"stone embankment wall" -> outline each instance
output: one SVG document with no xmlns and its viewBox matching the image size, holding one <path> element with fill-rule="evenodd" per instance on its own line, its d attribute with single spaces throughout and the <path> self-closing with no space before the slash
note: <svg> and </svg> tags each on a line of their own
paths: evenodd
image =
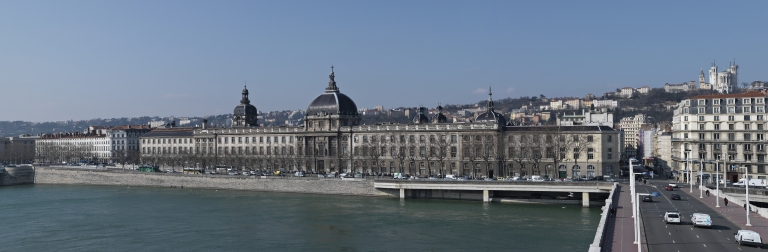
<svg viewBox="0 0 768 252">
<path fill-rule="evenodd" d="M 20 167 L 5 167 L 4 170 L 0 169 L 0 182 L 0 186 L 16 185 L 27 184 L 33 184 L 35 179 L 35 172 L 31 166 L 24 166 Z"/>
<path fill-rule="evenodd" d="M 338 179 L 302 177 L 270 177 L 263 178 L 256 176 L 202 175 L 171 173 L 149 173 L 132 171 L 112 170 L 49 168 L 36 168 L 36 184 L 63 184 L 96 185 L 139 186 L 162 187 L 175 187 L 217 189 L 265 191 L 303 193 L 350 195 L 373 196 L 396 196 L 394 191 L 390 192 L 374 189 L 373 180 L 368 179 L 358 180 L 344 180 Z"/>
</svg>

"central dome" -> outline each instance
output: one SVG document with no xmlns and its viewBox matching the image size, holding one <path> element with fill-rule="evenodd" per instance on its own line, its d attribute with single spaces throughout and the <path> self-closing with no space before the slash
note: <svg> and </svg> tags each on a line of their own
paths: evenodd
<svg viewBox="0 0 768 252">
<path fill-rule="evenodd" d="M 333 70 L 329 76 L 330 80 L 325 92 L 313 100 L 309 105 L 306 111 L 307 116 L 316 115 L 358 115 L 357 106 L 351 98 L 339 92 L 338 88 L 334 79 L 335 75 Z"/>
<path fill-rule="evenodd" d="M 320 95 L 311 102 L 307 109 L 306 114 L 309 115 L 315 115 L 319 113 L 331 115 L 357 115 L 357 107 L 355 103 L 347 96 L 337 91 L 332 93 L 325 93 Z"/>
</svg>

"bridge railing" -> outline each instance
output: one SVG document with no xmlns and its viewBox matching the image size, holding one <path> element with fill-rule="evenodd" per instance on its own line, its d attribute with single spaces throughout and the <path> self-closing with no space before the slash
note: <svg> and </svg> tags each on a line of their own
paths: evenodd
<svg viewBox="0 0 768 252">
<path fill-rule="evenodd" d="M 596 231 L 595 237 L 592 244 L 590 244 L 589 252 L 600 252 L 602 248 L 601 248 L 605 235 L 606 230 L 607 220 L 610 214 L 610 210 L 613 206 L 614 193 L 616 190 L 618 183 L 614 183 L 608 198 L 605 200 L 605 204 L 602 208 L 601 218 Z"/>
</svg>

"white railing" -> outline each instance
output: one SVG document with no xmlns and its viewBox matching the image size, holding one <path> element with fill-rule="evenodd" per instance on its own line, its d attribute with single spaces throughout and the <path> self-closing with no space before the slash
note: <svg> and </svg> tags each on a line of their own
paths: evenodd
<svg viewBox="0 0 768 252">
<path fill-rule="evenodd" d="M 604 201 L 606 202 L 602 209 L 603 211 L 601 215 L 601 218 L 596 231 L 595 237 L 592 244 L 590 244 L 589 252 L 600 252 L 602 248 L 601 247 L 602 243 L 604 239 L 606 230 L 607 220 L 610 215 L 610 210 L 613 206 L 613 197 L 617 187 L 618 183 L 614 183 L 608 198 Z"/>
</svg>

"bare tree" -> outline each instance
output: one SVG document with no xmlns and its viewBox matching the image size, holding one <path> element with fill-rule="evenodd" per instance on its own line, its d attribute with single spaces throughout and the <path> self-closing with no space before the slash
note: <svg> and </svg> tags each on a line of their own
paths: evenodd
<svg viewBox="0 0 768 252">
<path fill-rule="evenodd" d="M 511 159 L 518 164 L 518 168 L 520 171 L 520 176 L 524 176 L 526 172 L 522 169 L 524 169 L 527 157 L 527 144 L 528 144 L 526 135 L 518 135 L 512 137 L 513 141 L 511 145 L 512 145 L 513 150 L 510 154 L 510 159 Z"/>
<path fill-rule="evenodd" d="M 437 148 L 434 157 L 440 165 L 439 170 L 440 175 L 445 176 L 446 172 L 445 171 L 445 164 L 449 155 L 449 150 L 450 152 L 451 145 L 445 135 L 440 135 L 438 141 L 432 146 Z"/>
<path fill-rule="evenodd" d="M 363 147 L 367 149 L 367 157 L 372 163 L 371 170 L 374 167 L 378 166 L 380 162 L 379 162 L 382 155 L 381 148 L 382 144 L 380 140 L 379 140 L 377 136 L 371 136 L 371 137 L 367 143 L 364 144 L 367 145 Z M 377 172 L 372 170 L 371 173 L 375 173 Z"/>
<path fill-rule="evenodd" d="M 562 162 L 568 160 L 567 155 L 571 151 L 569 151 L 573 146 L 573 138 L 564 133 L 559 126 L 555 126 L 550 128 L 544 133 L 546 138 L 546 158 L 551 158 L 552 162 L 554 165 L 553 169 L 559 169 Z"/>
<path fill-rule="evenodd" d="M 486 172 L 485 176 L 491 178 L 491 173 L 490 175 L 488 167 L 491 162 L 495 160 L 495 149 L 497 148 L 495 136 L 493 135 L 486 135 L 480 145 L 482 146 L 482 154 L 481 158 L 484 163 Z"/>
</svg>

